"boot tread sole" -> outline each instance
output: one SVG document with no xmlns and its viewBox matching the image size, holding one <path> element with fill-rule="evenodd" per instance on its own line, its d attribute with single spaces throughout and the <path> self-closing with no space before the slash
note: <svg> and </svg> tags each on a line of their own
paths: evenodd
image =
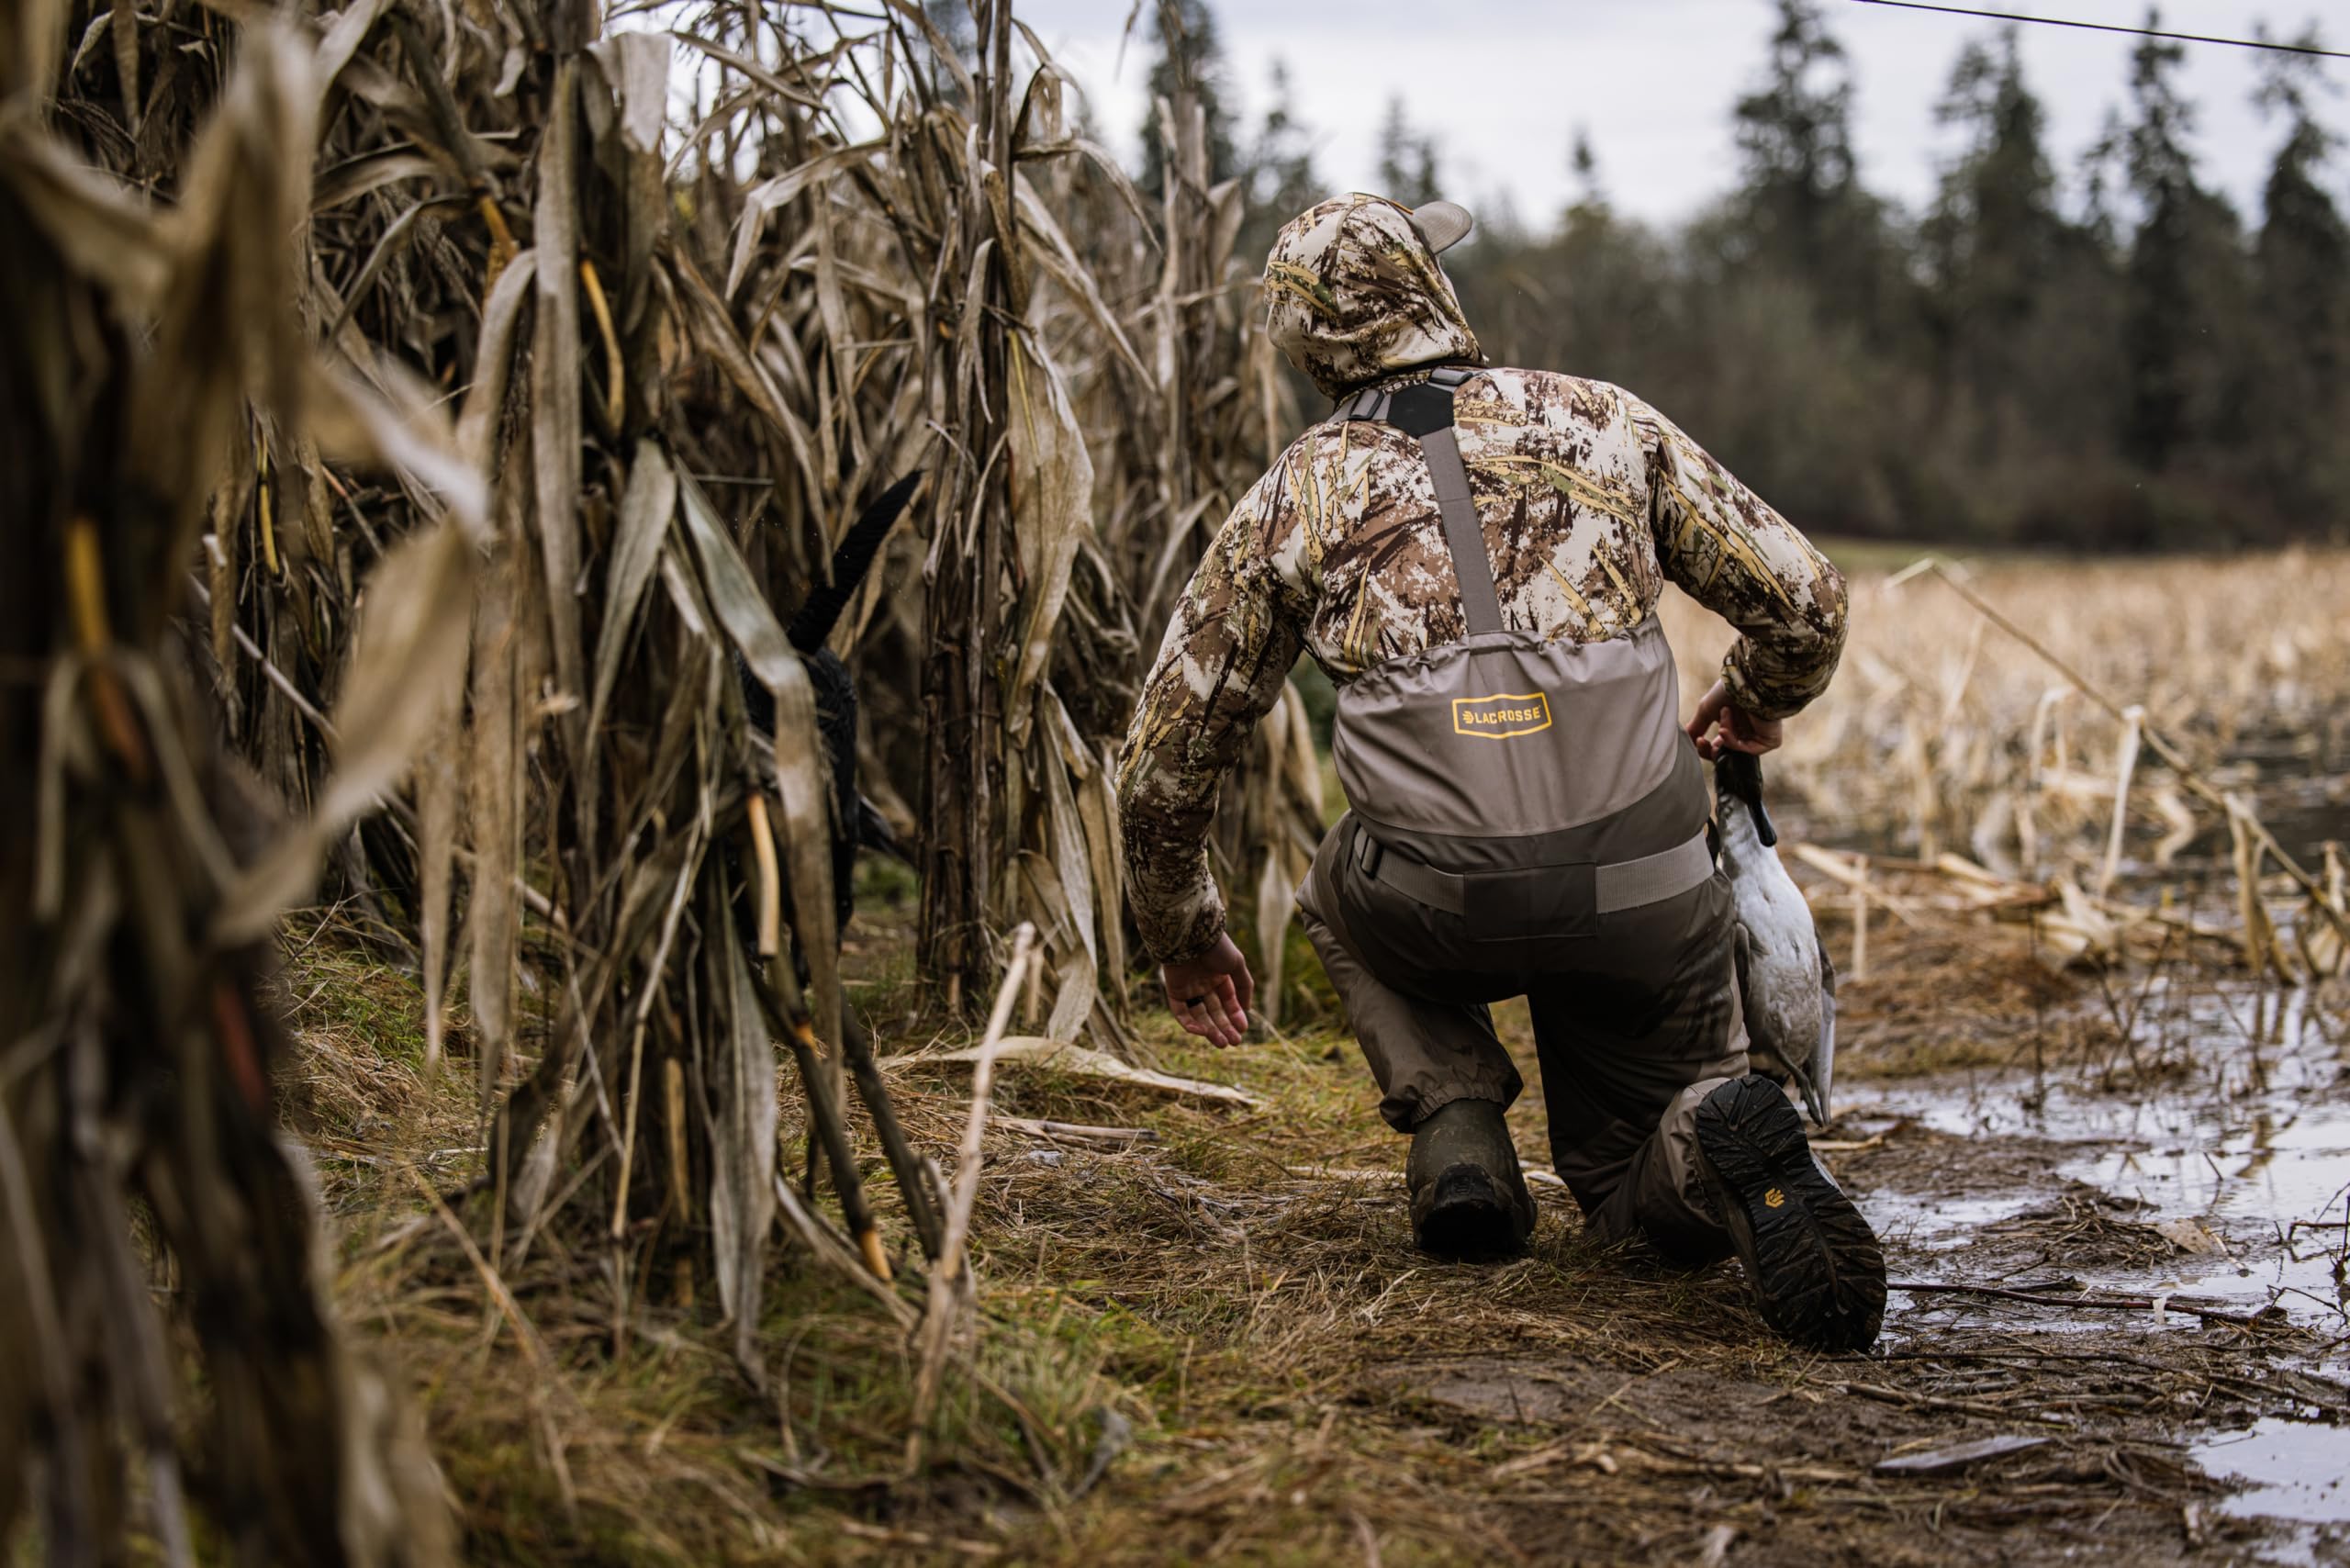
<svg viewBox="0 0 2350 1568">
<path fill-rule="evenodd" d="M 1696 1111 L 1698 1147 L 1743 1212 L 1754 1252 L 1747 1271 L 1767 1323 L 1792 1340 L 1830 1350 L 1859 1350 L 1873 1343 L 1882 1325 L 1886 1289 L 1882 1251 L 1864 1216 L 1814 1162 L 1798 1119 L 1780 1090 L 1764 1080 L 1748 1078 L 1715 1092 Z"/>
</svg>

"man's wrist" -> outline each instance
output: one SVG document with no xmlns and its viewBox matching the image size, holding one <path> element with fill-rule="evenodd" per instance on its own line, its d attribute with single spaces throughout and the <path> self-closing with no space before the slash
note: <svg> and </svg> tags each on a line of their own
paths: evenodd
<svg viewBox="0 0 2350 1568">
<path fill-rule="evenodd" d="M 1165 950 L 1152 949 L 1153 960 L 1162 967 L 1194 962 L 1208 954 L 1226 935 L 1226 922 L 1220 910 L 1202 935 L 1197 935 L 1178 947 Z"/>
<path fill-rule="evenodd" d="M 1791 701 L 1769 700 L 1755 685 L 1739 657 L 1739 650 L 1734 649 L 1722 666 L 1722 678 L 1731 706 L 1750 719 L 1779 721 L 1793 717 L 1807 705 L 1807 699 Z"/>
</svg>

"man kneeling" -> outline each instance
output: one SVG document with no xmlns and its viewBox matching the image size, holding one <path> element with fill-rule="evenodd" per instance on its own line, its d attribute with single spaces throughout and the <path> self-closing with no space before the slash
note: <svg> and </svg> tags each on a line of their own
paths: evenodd
<svg viewBox="0 0 2350 1568">
<path fill-rule="evenodd" d="M 1322 203 L 1283 228 L 1265 268 L 1274 342 L 1336 403 L 1239 501 L 1196 570 L 1148 678 L 1120 765 L 1125 857 L 1136 918 L 1184 1028 L 1222 1046 L 1242 1039 L 1254 981 L 1225 925 L 1204 846 L 1220 782 L 1303 650 L 1339 690 L 1333 755 L 1351 810 L 1326 836 L 1300 899 L 1308 931 L 1357 1030 L 1392 1126 L 1414 1137 L 1407 1172 L 1415 1240 L 1439 1256 L 1498 1256 L 1522 1248 L 1536 1215 L 1504 1118 L 1523 1083 L 1492 1029 L 1490 1002 L 1529 999 L 1556 1167 L 1602 1239 L 1642 1238 L 1666 1259 L 1695 1266 L 1737 1252 L 1768 1320 L 1789 1338 L 1829 1350 L 1865 1348 L 1882 1322 L 1884 1262 L 1869 1226 L 1815 1161 L 1785 1094 L 1749 1070 L 1734 971 L 1730 894 L 1711 851 L 1703 757 L 1775 747 L 1781 722 L 1823 690 L 1840 657 L 1847 612 L 1842 579 L 1805 538 L 1652 409 L 1609 384 L 1486 364 L 1437 254 L 1469 232 L 1469 215 L 1448 202 L 1413 209 L 1361 194 Z M 1729 621 L 1741 636 L 1686 729 L 1655 602 L 1669 579 Z"/>
</svg>

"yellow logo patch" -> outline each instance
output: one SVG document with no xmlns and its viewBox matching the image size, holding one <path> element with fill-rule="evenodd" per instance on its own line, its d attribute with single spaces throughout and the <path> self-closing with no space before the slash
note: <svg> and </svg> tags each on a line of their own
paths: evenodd
<svg viewBox="0 0 2350 1568">
<path fill-rule="evenodd" d="M 1550 729 L 1552 719 L 1544 692 L 1453 699 L 1453 728 L 1457 734 L 1483 738 L 1507 739 Z"/>
<path fill-rule="evenodd" d="M 1785 1201 L 1785 1195 L 1782 1190 L 1774 1187 L 1767 1191 L 1763 1200 L 1766 1206 L 1775 1209 L 1783 1206 Z"/>
</svg>

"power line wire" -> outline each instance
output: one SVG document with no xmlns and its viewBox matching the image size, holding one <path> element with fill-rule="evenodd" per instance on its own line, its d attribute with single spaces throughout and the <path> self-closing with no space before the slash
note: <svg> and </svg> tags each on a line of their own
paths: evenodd
<svg viewBox="0 0 2350 1568">
<path fill-rule="evenodd" d="M 2307 45 L 2194 34 L 1926 3 L 1921 0 L 1854 0 L 1858 3 L 1897 8 L 2161 39 L 2350 60 L 2350 52 Z"/>
</svg>

